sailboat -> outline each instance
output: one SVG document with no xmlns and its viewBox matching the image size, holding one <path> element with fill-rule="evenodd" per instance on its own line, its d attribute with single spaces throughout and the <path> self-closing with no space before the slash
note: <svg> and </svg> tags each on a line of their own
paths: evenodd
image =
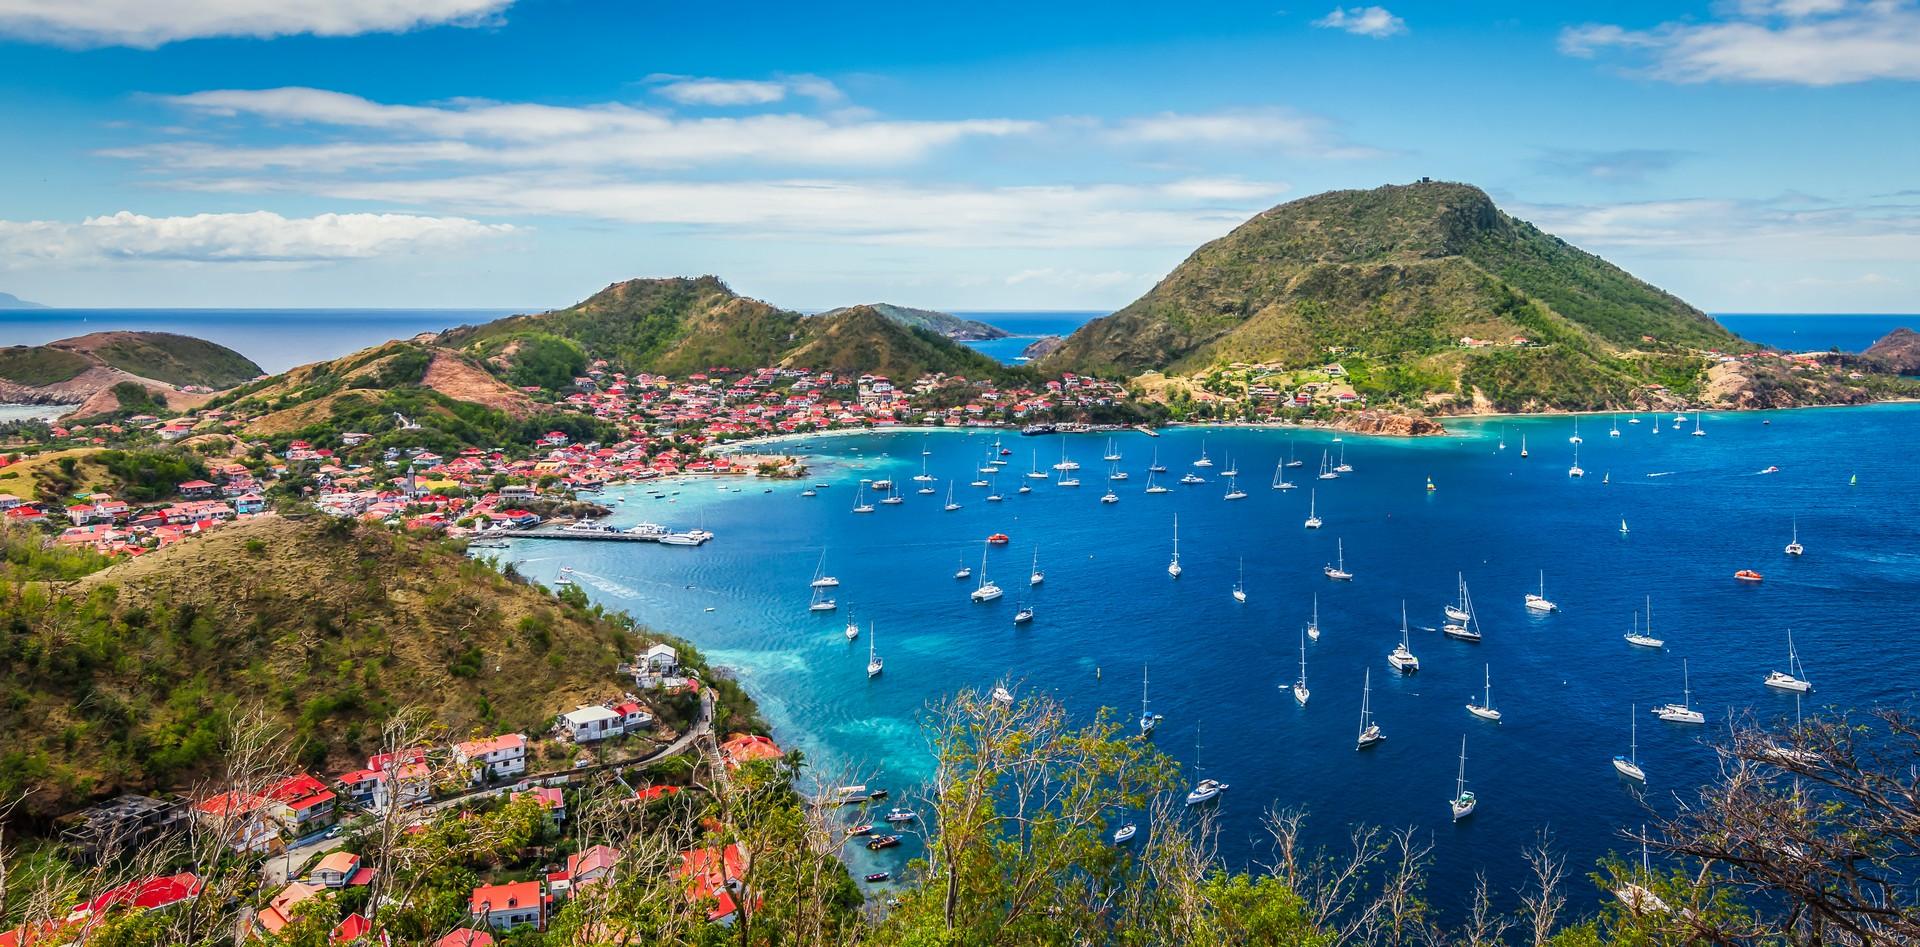
<svg viewBox="0 0 1920 947">
<path fill-rule="evenodd" d="M 1210 778 L 1200 780 L 1186 796 L 1186 805 L 1191 806 L 1216 799 L 1221 793 L 1230 787 L 1226 784 Z M 1200 753 L 1199 727 L 1196 723 L 1196 752 L 1195 773 L 1201 772 Z"/>
<path fill-rule="evenodd" d="M 1325 480 L 1337 479 L 1339 475 L 1331 465 L 1329 453 L 1323 449 L 1323 456 L 1318 475 L 1318 479 Z"/>
<path fill-rule="evenodd" d="M 1630 416 L 1629 425 L 1636 425 L 1640 423 L 1640 420 L 1637 416 L 1637 411 Z"/>
<path fill-rule="evenodd" d="M 1700 437 L 1705 436 L 1705 432 L 1700 428 L 1700 416 L 1697 412 L 1694 418 L 1695 423 L 1695 427 L 1690 436 Z"/>
<path fill-rule="evenodd" d="M 923 458 L 923 470 L 919 475 L 915 475 L 912 479 L 918 482 L 931 482 L 935 480 L 928 471 L 927 467 L 928 461 L 927 459 L 928 451 L 923 450 L 922 454 Z"/>
<path fill-rule="evenodd" d="M 953 493 L 953 484 L 950 479 L 946 502 L 943 507 L 944 511 L 952 512 L 961 509 L 961 505 L 954 500 Z"/>
<path fill-rule="evenodd" d="M 860 632 L 857 623 L 850 611 L 847 620 L 844 630 L 844 636 L 849 641 L 856 640 Z"/>
<path fill-rule="evenodd" d="M 1363 698 L 1360 719 L 1360 725 L 1355 749 L 1365 749 L 1383 740 L 1384 734 L 1379 726 L 1373 722 L 1370 710 L 1370 668 L 1367 668 L 1363 679 Z"/>
<path fill-rule="evenodd" d="M 1540 590 L 1538 594 L 1528 593 L 1525 598 L 1525 607 L 1532 611 L 1543 613 L 1550 613 L 1558 610 L 1557 605 L 1544 596 L 1544 570 L 1540 571 Z"/>
<path fill-rule="evenodd" d="M 1233 598 L 1237 602 L 1244 603 L 1247 598 L 1244 589 L 1244 559 L 1240 559 L 1239 574 L 1239 579 L 1237 580 L 1232 593 Z"/>
<path fill-rule="evenodd" d="M 1573 433 L 1568 439 L 1570 444 L 1577 445 L 1584 443 L 1578 432 L 1578 416 L 1573 416 Z"/>
<path fill-rule="evenodd" d="M 1067 439 L 1063 436 L 1061 440 L 1062 454 L 1061 461 L 1052 466 L 1054 470 L 1065 472 L 1074 471 L 1079 469 L 1080 465 L 1076 462 L 1070 459 L 1067 452 Z"/>
<path fill-rule="evenodd" d="M 1617 415 L 1612 417 L 1612 425 L 1608 435 L 1616 439 L 1622 435 L 1619 429 Z"/>
<path fill-rule="evenodd" d="M 954 579 L 960 580 L 972 577 L 972 571 L 971 567 L 967 565 L 963 559 L 958 568 L 954 574 Z"/>
<path fill-rule="evenodd" d="M 1664 647 L 1664 640 L 1651 636 L 1651 608 L 1649 595 L 1647 604 L 1648 620 L 1644 634 L 1640 629 L 1638 621 L 1638 612 L 1633 613 L 1634 622 L 1631 632 L 1624 636 L 1627 642 L 1636 646 L 1657 649 Z"/>
<path fill-rule="evenodd" d="M 1788 654 L 1787 671 L 1771 671 L 1764 680 L 1765 686 L 1796 693 L 1805 693 L 1812 690 L 1811 682 L 1805 679 L 1805 672 L 1795 650 L 1789 629 L 1787 634 L 1788 644 Z"/>
<path fill-rule="evenodd" d="M 1018 625 L 1030 623 L 1034 617 L 1034 611 L 1033 607 L 1022 602 L 1017 608 L 1016 614 L 1013 618 L 1013 624 Z"/>
<path fill-rule="evenodd" d="M 1322 527 L 1322 520 L 1317 515 L 1317 489 L 1310 492 L 1310 510 L 1309 515 L 1304 522 L 1304 527 L 1308 529 L 1316 529 Z"/>
<path fill-rule="evenodd" d="M 1237 465 L 1229 453 L 1227 460 L 1227 468 L 1220 472 L 1224 476 L 1231 478 L 1236 477 L 1238 473 Z"/>
<path fill-rule="evenodd" d="M 1102 504 L 1113 504 L 1119 502 L 1119 495 L 1110 488 L 1107 492 L 1102 495 L 1101 500 Z"/>
<path fill-rule="evenodd" d="M 1687 660 L 1683 658 L 1683 701 L 1677 704 L 1671 703 L 1654 708 L 1653 713 L 1663 720 L 1670 722 L 1694 724 L 1703 724 L 1705 719 L 1703 714 L 1690 708 L 1690 675 L 1688 671 Z"/>
<path fill-rule="evenodd" d="M 1526 436 L 1523 432 L 1520 453 L 1521 458 L 1527 458 L 1529 454 L 1526 441 Z"/>
<path fill-rule="evenodd" d="M 1403 674 L 1408 674 L 1418 672 L 1420 666 L 1417 657 L 1411 652 L 1409 643 L 1406 604 L 1403 599 L 1402 608 L 1403 613 L 1402 632 L 1402 641 L 1390 654 L 1388 659 L 1391 666 Z"/>
<path fill-rule="evenodd" d="M 1304 467 L 1304 462 L 1296 458 L 1295 453 L 1295 441 L 1290 437 L 1288 458 L 1284 466 L 1290 468 Z"/>
<path fill-rule="evenodd" d="M 883 660 L 877 653 L 873 624 L 870 620 L 868 632 L 870 650 L 869 661 L 867 665 L 867 675 L 870 679 L 882 673 L 884 664 Z"/>
<path fill-rule="evenodd" d="M 1797 538 L 1797 517 L 1793 522 L 1792 540 L 1785 546 L 1784 553 L 1793 556 L 1801 556 L 1804 552 L 1804 548 Z"/>
<path fill-rule="evenodd" d="M 1620 522 L 1619 531 L 1622 535 L 1627 535 L 1629 532 L 1629 528 L 1626 520 L 1623 515 Z"/>
<path fill-rule="evenodd" d="M 1229 501 L 1236 500 L 1245 499 L 1248 495 L 1245 491 L 1238 488 L 1235 475 L 1229 474 L 1229 491 L 1225 494 L 1224 499 Z"/>
<path fill-rule="evenodd" d="M 1571 478 L 1583 478 L 1585 471 L 1579 466 L 1578 459 L 1578 448 L 1576 444 L 1573 453 L 1573 461 L 1568 470 L 1568 476 Z"/>
<path fill-rule="evenodd" d="M 1446 618 L 1454 622 L 1463 623 L 1469 619 L 1468 602 L 1463 573 L 1457 573 L 1457 603 L 1444 606 L 1443 611 Z"/>
<path fill-rule="evenodd" d="M 1442 631 L 1446 636 L 1460 640 L 1477 643 L 1482 639 L 1474 609 L 1471 604 L 1470 595 L 1462 578 L 1461 584 L 1462 608 L 1467 614 L 1465 621 L 1443 623 Z"/>
<path fill-rule="evenodd" d="M 1353 467 L 1344 460 L 1344 444 L 1341 445 L 1338 462 L 1333 469 L 1336 473 L 1349 473 L 1353 471 Z"/>
<path fill-rule="evenodd" d="M 1291 482 L 1286 480 L 1284 474 L 1284 464 L 1277 461 L 1272 483 L 1272 489 L 1287 490 L 1294 489 L 1296 485 Z"/>
<path fill-rule="evenodd" d="M 1653 426 L 1651 432 L 1652 434 L 1656 435 L 1660 433 L 1659 418 L 1657 414 L 1653 414 Z"/>
<path fill-rule="evenodd" d="M 863 481 L 857 490 L 856 495 L 856 501 L 852 511 L 857 514 L 872 513 L 876 510 L 873 504 L 866 502 L 864 497 L 865 481 Z"/>
<path fill-rule="evenodd" d="M 1497 445 L 1497 450 L 1505 450 L 1506 446 L 1505 435 L 1507 431 L 1507 426 L 1503 424 Z"/>
<path fill-rule="evenodd" d="M 1344 557 L 1343 538 L 1337 542 L 1338 556 L 1337 565 L 1329 565 L 1323 566 L 1323 572 L 1329 580 L 1340 581 L 1349 581 L 1353 580 L 1353 574 L 1344 569 Z"/>
<path fill-rule="evenodd" d="M 820 561 L 816 568 L 816 572 L 810 584 L 815 588 L 823 588 L 836 587 L 840 584 L 838 578 L 824 574 L 824 561 L 826 553 L 823 548 Z"/>
<path fill-rule="evenodd" d="M 1317 593 L 1314 593 L 1312 597 L 1313 604 L 1310 622 L 1306 629 L 1306 635 L 1311 639 L 1317 641 L 1321 635 L 1321 630 L 1318 624 L 1317 597 Z"/>
<path fill-rule="evenodd" d="M 1144 492 L 1151 494 L 1162 494 L 1170 492 L 1170 488 L 1157 484 L 1154 479 L 1154 474 L 1150 470 L 1148 484 Z"/>
<path fill-rule="evenodd" d="M 1130 476 L 1128 472 L 1117 468 L 1117 463 L 1110 465 L 1108 480 L 1114 482 L 1129 480 Z"/>
<path fill-rule="evenodd" d="M 1472 814 L 1478 805 L 1475 794 L 1465 789 L 1466 738 L 1463 734 L 1458 776 L 1456 782 L 1456 795 L 1449 801 L 1453 821 L 1457 821 Z"/>
<path fill-rule="evenodd" d="M 982 563 L 980 569 L 980 581 L 978 586 L 970 595 L 971 600 L 976 603 L 982 603 L 992 601 L 1002 597 L 1003 590 L 989 579 L 986 569 L 987 553 L 990 544 L 983 544 Z"/>
<path fill-rule="evenodd" d="M 1030 586 L 1037 586 L 1043 583 L 1045 579 L 1045 573 L 1037 567 L 1037 545 L 1034 550 L 1030 578 Z"/>
<path fill-rule="evenodd" d="M 1170 576 L 1177 579 L 1183 571 L 1179 560 L 1178 541 L 1178 519 L 1176 514 L 1174 518 L 1173 529 L 1173 544 L 1172 555 L 1167 571 Z"/>
<path fill-rule="evenodd" d="M 809 610 L 813 612 L 828 612 L 836 610 L 837 605 L 834 599 L 825 596 L 825 589 L 816 587 L 812 591 L 812 599 Z"/>
<path fill-rule="evenodd" d="M 1501 718 L 1501 712 L 1494 708 L 1491 702 L 1490 687 L 1490 665 L 1483 665 L 1484 683 L 1485 690 L 1481 703 L 1477 704 L 1470 702 L 1465 706 L 1471 713 L 1480 718 L 1498 722 Z"/>
<path fill-rule="evenodd" d="M 1153 449 L 1152 456 L 1148 469 L 1150 473 L 1167 473 L 1167 467 L 1159 463 L 1157 457 L 1157 444 Z"/>
<path fill-rule="evenodd" d="M 1116 463 L 1122 459 L 1122 455 L 1119 451 L 1113 438 L 1109 437 L 1106 452 L 1103 459 L 1110 463 Z"/>
<path fill-rule="evenodd" d="M 1062 469 L 1056 481 L 1056 486 L 1066 488 L 1078 487 L 1082 484 L 1077 475 L 1070 470 Z"/>
<path fill-rule="evenodd" d="M 1150 736 L 1159 723 L 1163 719 L 1161 715 L 1148 713 L 1148 670 L 1147 665 L 1143 664 L 1142 693 L 1141 713 L 1137 724 L 1143 737 Z"/>
<path fill-rule="evenodd" d="M 1192 466 L 1200 468 L 1209 468 L 1213 466 L 1213 462 L 1208 456 L 1206 449 L 1206 440 L 1203 438 L 1201 454 L 1199 458 L 1192 462 Z"/>
<path fill-rule="evenodd" d="M 1040 470 L 1037 465 L 1037 449 L 1032 452 L 1032 459 L 1030 472 L 1025 476 L 1031 479 L 1036 479 L 1041 480 L 1048 479 L 1048 474 Z"/>
<path fill-rule="evenodd" d="M 1310 694 L 1306 682 L 1306 667 L 1305 636 L 1304 631 L 1300 638 L 1300 667 L 1299 676 L 1291 687 L 1292 694 L 1297 703 L 1304 707 L 1309 699 Z"/>
<path fill-rule="evenodd" d="M 1613 766 L 1620 774 L 1642 783 L 1647 781 L 1646 773 L 1637 763 L 1637 705 L 1630 705 L 1630 753 L 1626 756 L 1615 755 L 1613 759 Z"/>
</svg>

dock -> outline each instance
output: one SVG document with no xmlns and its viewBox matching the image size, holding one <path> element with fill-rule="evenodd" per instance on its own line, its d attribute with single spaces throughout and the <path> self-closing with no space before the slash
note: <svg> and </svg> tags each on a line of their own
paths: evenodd
<svg viewBox="0 0 1920 947">
<path fill-rule="evenodd" d="M 490 536 L 486 538 L 515 539 L 520 538 L 602 542 L 660 543 L 672 545 L 700 545 L 708 540 L 688 541 L 685 535 L 665 532 L 651 533 L 633 533 L 617 530 L 572 530 L 562 527 L 537 527 L 529 530 L 519 531 L 500 537 Z"/>
</svg>

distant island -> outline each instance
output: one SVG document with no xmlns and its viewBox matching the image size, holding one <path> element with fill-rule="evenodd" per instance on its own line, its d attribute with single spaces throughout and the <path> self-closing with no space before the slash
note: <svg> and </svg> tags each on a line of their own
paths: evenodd
<svg viewBox="0 0 1920 947">
<path fill-rule="evenodd" d="M 931 331 L 955 341 L 981 341 L 1007 338 L 1011 334 L 997 326 L 939 311 L 913 308 L 884 303 L 872 303 L 866 307 L 900 324 Z M 846 312 L 853 307 L 844 307 L 820 313 L 820 317 L 832 317 Z"/>
<path fill-rule="evenodd" d="M 48 307 L 40 303 L 22 299 L 9 293 L 0 292 L 0 310 L 44 309 Z"/>
<path fill-rule="evenodd" d="M 204 402 L 213 392 L 233 387 L 263 374 L 262 368 L 239 353 L 218 344 L 183 335 L 158 332 L 105 331 L 34 346 L 0 347 L 0 402 L 40 404 L 71 404 L 82 414 L 107 413 L 123 407 L 189 407 Z"/>
</svg>

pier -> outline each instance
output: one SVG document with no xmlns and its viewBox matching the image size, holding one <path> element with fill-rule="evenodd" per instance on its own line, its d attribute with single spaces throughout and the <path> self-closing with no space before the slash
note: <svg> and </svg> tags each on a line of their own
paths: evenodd
<svg viewBox="0 0 1920 947">
<path fill-rule="evenodd" d="M 528 530 L 518 531 L 505 535 L 489 535 L 483 540 L 524 538 L 603 542 L 657 543 L 671 545 L 700 545 L 711 539 L 710 535 L 694 536 L 682 533 L 658 532 L 633 533 L 617 530 L 575 530 L 562 527 L 538 527 Z"/>
</svg>

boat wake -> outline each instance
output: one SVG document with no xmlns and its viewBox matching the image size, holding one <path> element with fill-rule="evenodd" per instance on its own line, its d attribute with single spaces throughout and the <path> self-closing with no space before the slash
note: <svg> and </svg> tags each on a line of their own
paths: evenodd
<svg viewBox="0 0 1920 947">
<path fill-rule="evenodd" d="M 1654 472 L 1646 474 L 1646 477 L 1651 478 L 1664 477 L 1673 475 L 1676 471 L 1666 471 L 1662 472 Z"/>
</svg>

